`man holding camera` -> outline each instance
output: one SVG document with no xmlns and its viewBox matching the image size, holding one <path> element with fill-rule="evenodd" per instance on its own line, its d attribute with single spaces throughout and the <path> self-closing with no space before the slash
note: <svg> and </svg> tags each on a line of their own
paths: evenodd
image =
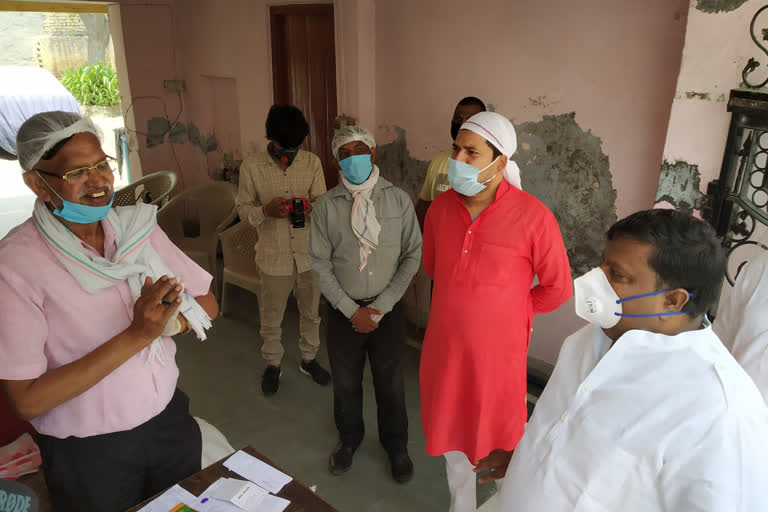
<svg viewBox="0 0 768 512">
<path fill-rule="evenodd" d="M 318 312 L 320 292 L 315 282 L 308 257 L 311 202 L 326 192 L 324 174 L 318 156 L 298 148 L 309 133 L 309 126 L 301 111 L 293 105 L 273 105 L 266 120 L 267 149 L 246 159 L 241 166 L 239 188 L 236 203 L 241 220 L 249 223 L 257 228 L 259 236 L 255 249 L 256 261 L 260 274 L 260 284 L 258 296 L 261 323 L 262 355 L 267 364 L 262 380 L 262 391 L 267 397 L 278 392 L 281 373 L 281 361 L 284 353 L 281 324 L 289 295 L 294 291 L 300 315 L 300 329 L 299 344 L 303 359 L 299 366 L 301 372 L 309 376 L 317 383 L 324 386 L 330 382 L 330 374 L 314 360 L 320 345 L 319 330 L 320 318 Z"/>
</svg>

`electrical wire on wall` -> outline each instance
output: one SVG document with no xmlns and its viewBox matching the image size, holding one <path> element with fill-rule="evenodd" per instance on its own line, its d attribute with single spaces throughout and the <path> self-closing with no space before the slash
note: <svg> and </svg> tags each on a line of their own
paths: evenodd
<svg viewBox="0 0 768 512">
<path fill-rule="evenodd" d="M 124 119 L 133 108 L 135 102 L 141 100 L 156 100 L 161 103 L 163 111 L 163 118 L 169 122 L 168 128 L 160 134 L 153 135 L 137 130 L 132 129 L 125 127 L 126 132 L 129 132 L 147 137 L 161 137 L 163 140 L 177 126 L 183 112 L 183 103 L 181 91 L 177 91 L 178 101 L 178 111 L 177 115 L 173 121 L 170 120 L 165 99 L 159 96 L 148 95 L 133 97 L 131 102 L 123 114 Z M 179 181 L 180 181 L 183 190 L 185 187 L 184 179 L 181 165 L 176 152 L 173 141 L 169 141 L 172 156 L 176 164 Z"/>
</svg>

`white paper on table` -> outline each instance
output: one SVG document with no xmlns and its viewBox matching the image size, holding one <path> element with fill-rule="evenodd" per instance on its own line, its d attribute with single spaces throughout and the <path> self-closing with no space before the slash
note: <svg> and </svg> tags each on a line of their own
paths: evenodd
<svg viewBox="0 0 768 512">
<path fill-rule="evenodd" d="M 265 494 L 259 499 L 254 508 L 250 509 L 244 509 L 239 507 L 228 501 L 223 501 L 213 497 L 218 492 L 222 485 L 227 485 L 223 482 L 230 479 L 221 478 L 207 489 L 200 497 L 196 503 L 195 508 L 201 512 L 243 512 L 243 510 L 248 510 L 248 512 L 282 512 L 290 503 L 289 501 L 269 494 Z M 204 503 L 202 502 L 206 497 L 207 499 Z"/>
<path fill-rule="evenodd" d="M 272 493 L 277 494 L 287 484 L 292 481 L 292 478 L 260 460 L 252 456 L 241 450 L 239 450 L 224 462 L 224 466 Z"/>
<path fill-rule="evenodd" d="M 232 478 L 220 478 L 218 481 L 211 485 L 205 493 L 205 497 L 209 497 L 224 501 L 230 502 L 235 505 L 248 512 L 256 512 L 258 505 L 264 496 L 268 494 L 266 490 L 251 482 Z"/>
<path fill-rule="evenodd" d="M 262 500 L 259 505 L 258 512 L 283 512 L 287 508 L 291 501 L 272 495 L 266 494 Z"/>
<path fill-rule="evenodd" d="M 181 503 L 193 508 L 199 499 L 181 487 L 177 484 L 169 489 L 157 498 L 139 510 L 139 512 L 168 512 Z"/>
</svg>

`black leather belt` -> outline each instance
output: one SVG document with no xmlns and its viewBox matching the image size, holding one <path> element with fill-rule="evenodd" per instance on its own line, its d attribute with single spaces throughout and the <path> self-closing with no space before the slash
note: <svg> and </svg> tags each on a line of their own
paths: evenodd
<svg viewBox="0 0 768 512">
<path fill-rule="evenodd" d="M 375 296 L 374 298 L 358 299 L 354 299 L 354 303 L 355 301 L 359 306 L 364 307 L 365 307 L 373 303 L 376 299 Z"/>
</svg>

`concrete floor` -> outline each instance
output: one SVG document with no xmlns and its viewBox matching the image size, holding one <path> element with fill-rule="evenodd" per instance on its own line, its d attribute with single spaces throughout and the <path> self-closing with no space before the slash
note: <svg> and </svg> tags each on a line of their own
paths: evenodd
<svg viewBox="0 0 768 512">
<path fill-rule="evenodd" d="M 410 425 L 409 451 L 415 466 L 415 478 L 405 486 L 395 483 L 390 476 L 386 455 L 377 440 L 375 399 L 370 374 L 367 370 L 364 385 L 364 414 L 366 425 L 366 438 L 358 450 L 351 470 L 343 476 L 333 476 L 328 471 L 328 458 L 337 441 L 332 409 L 332 388 L 318 386 L 298 370 L 300 355 L 297 345 L 298 315 L 294 304 L 290 300 L 283 325 L 283 338 L 286 351 L 280 390 L 274 397 L 266 398 L 261 394 L 260 379 L 264 366 L 261 357 L 256 296 L 232 286 L 227 297 L 232 310 L 227 317 L 216 320 L 206 342 L 200 342 L 189 335 L 177 339 L 178 350 L 177 361 L 181 371 L 179 386 L 190 396 L 192 413 L 216 426 L 236 449 L 250 444 L 309 486 L 316 485 L 319 494 L 343 512 L 446 512 L 450 504 L 443 459 L 426 455 L 420 418 L 418 384 L 418 350 L 409 348 L 405 362 L 405 383 Z M 496 491 L 493 483 L 478 487 L 478 504 L 485 501 Z M 323 330 L 321 326 L 322 347 L 318 359 L 325 368 L 329 368 Z"/>
</svg>

